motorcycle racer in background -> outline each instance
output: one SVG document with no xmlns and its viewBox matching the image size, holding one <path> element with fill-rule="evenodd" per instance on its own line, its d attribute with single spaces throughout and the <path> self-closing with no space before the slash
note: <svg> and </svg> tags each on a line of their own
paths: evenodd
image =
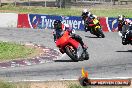
<svg viewBox="0 0 132 88">
<path fill-rule="evenodd" d="M 123 45 L 132 44 L 132 21 L 128 19 L 124 18 L 126 17 L 122 15 L 119 15 L 118 18 L 118 27 L 119 35 L 120 35 L 122 39 L 122 43 Z"/>
<path fill-rule="evenodd" d="M 90 33 L 97 36 L 98 37 L 104 38 L 105 36 L 102 30 L 98 17 L 95 15 L 91 14 L 91 12 L 88 12 L 87 9 L 83 9 L 82 14 L 81 16 L 83 21 L 84 21 L 84 28 L 85 32 L 90 31 Z"/>
</svg>

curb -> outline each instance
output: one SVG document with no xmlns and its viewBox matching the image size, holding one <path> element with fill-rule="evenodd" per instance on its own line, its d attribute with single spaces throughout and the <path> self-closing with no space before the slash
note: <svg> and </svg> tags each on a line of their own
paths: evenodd
<svg viewBox="0 0 132 88">
<path fill-rule="evenodd" d="M 26 59 L 26 58 L 19 60 L 13 60 L 5 62 L 1 62 L 0 64 L 0 68 L 6 68 L 13 67 L 28 66 L 32 65 L 45 63 L 52 62 L 53 62 L 53 60 L 58 58 L 60 55 L 60 54 L 57 50 L 53 49 L 40 45 L 29 43 L 24 44 L 27 45 L 31 45 L 31 46 L 43 49 L 43 53 L 40 54 L 40 55 L 33 58 Z"/>
<path fill-rule="evenodd" d="M 10 82 L 50 82 L 53 81 L 51 82 L 60 81 L 78 81 L 80 79 L 57 79 L 55 80 L 25 80 L 11 81 L 7 81 Z M 132 77 L 118 77 L 104 78 L 91 78 L 93 77 L 89 78 L 89 79 L 94 80 L 98 80 L 99 79 L 103 80 L 106 79 L 110 80 L 115 79 L 128 79 L 132 80 Z"/>
</svg>

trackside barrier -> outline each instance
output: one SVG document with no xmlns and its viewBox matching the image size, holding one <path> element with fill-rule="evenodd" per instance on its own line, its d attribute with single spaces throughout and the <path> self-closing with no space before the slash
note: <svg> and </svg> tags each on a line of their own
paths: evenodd
<svg viewBox="0 0 132 88">
<path fill-rule="evenodd" d="M 0 13 L 0 27 L 10 27 L 25 28 L 40 29 L 51 29 L 53 28 L 53 24 L 54 20 L 59 19 L 60 21 L 61 19 L 63 23 L 71 24 L 70 25 L 71 27 L 76 30 L 84 30 L 83 22 L 80 16 L 60 16 L 52 15 L 36 14 L 24 14 L 8 13 Z M 102 28 L 104 32 L 111 32 L 111 31 L 113 32 L 117 30 L 118 29 L 117 27 L 118 23 L 117 18 L 107 17 L 100 17 L 100 22 L 102 26 Z M 132 20 L 132 18 L 129 19 Z"/>
<path fill-rule="evenodd" d="M 17 24 L 18 14 L 14 13 L 0 13 L 0 27 L 17 27 Z"/>
<path fill-rule="evenodd" d="M 20 28 L 26 28 L 41 29 L 51 29 L 53 28 L 53 24 L 54 20 L 59 19 L 57 20 L 62 20 L 63 24 L 64 23 L 70 24 L 71 27 L 76 30 L 84 30 L 83 22 L 80 16 L 61 16 L 49 15 L 33 14 L 18 14 L 18 22 L 17 27 Z M 103 25 L 102 27 L 103 31 L 107 32 L 111 30 L 108 30 L 107 24 L 106 22 L 108 18 L 106 17 L 100 17 L 100 21 L 101 25 Z"/>
<path fill-rule="evenodd" d="M 70 24 L 71 27 L 76 30 L 84 30 L 83 22 L 80 16 L 59 16 L 51 15 L 35 14 L 18 14 L 18 23 L 17 27 L 20 28 L 24 28 L 22 27 L 26 28 L 41 29 L 51 29 L 53 28 L 53 24 L 54 20 L 59 19 L 57 20 L 62 20 L 63 24 L 64 23 Z M 100 17 L 100 22 L 102 26 L 103 31 L 105 32 L 109 32 L 113 31 L 112 32 L 117 30 L 117 24 L 118 26 L 117 18 L 107 17 Z"/>
</svg>

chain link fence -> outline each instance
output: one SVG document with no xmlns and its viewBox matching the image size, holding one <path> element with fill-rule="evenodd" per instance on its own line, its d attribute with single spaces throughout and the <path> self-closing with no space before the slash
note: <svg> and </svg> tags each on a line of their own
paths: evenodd
<svg viewBox="0 0 132 88">
<path fill-rule="evenodd" d="M 65 8 L 73 6 L 78 6 L 76 7 L 81 6 L 88 6 L 101 4 L 105 5 L 104 4 L 108 5 L 107 4 L 113 5 L 126 4 L 132 4 L 132 0 L 0 0 L 0 6 L 4 5 L 5 4 L 13 4 L 15 6 L 39 6 L 48 7 L 52 7 Z"/>
<path fill-rule="evenodd" d="M 0 6 L 2 6 L 6 4 L 13 4 L 15 6 L 37 6 L 50 7 L 54 7 L 65 8 L 65 4 L 68 3 L 70 3 L 71 0 L 0 0 Z"/>
<path fill-rule="evenodd" d="M 7 4 L 13 4 L 15 6 L 38 6 L 51 7 L 55 7 L 56 5 L 56 0 L 0 0 L 0 4 L 1 6 Z"/>
</svg>

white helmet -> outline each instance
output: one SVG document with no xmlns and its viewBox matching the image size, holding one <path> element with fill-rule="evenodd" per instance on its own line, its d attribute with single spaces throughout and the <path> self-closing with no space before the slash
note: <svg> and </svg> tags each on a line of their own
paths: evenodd
<svg viewBox="0 0 132 88">
<path fill-rule="evenodd" d="M 84 13 L 88 12 L 87 9 L 83 9 L 82 13 Z"/>
<path fill-rule="evenodd" d="M 123 15 L 119 15 L 118 18 L 119 21 L 123 21 L 124 20 L 124 16 Z"/>
</svg>

